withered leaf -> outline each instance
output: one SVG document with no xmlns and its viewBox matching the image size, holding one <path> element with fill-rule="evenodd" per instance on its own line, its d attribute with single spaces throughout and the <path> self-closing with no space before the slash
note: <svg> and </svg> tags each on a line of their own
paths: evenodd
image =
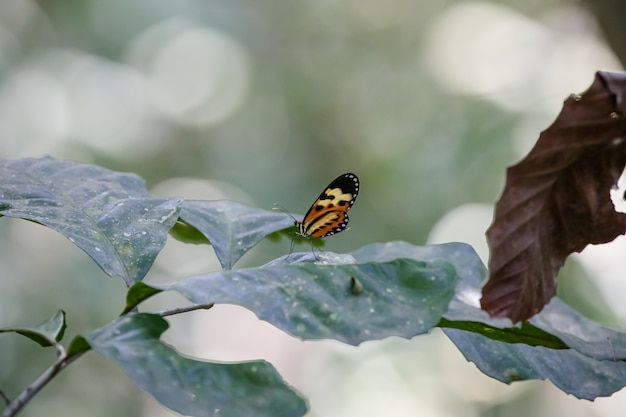
<svg viewBox="0 0 626 417">
<path fill-rule="evenodd" d="M 556 293 L 556 276 L 569 254 L 580 251 L 589 244 L 597 244 L 611 241 L 626 231 L 626 214 L 616 212 L 610 197 L 610 190 L 617 183 L 626 162 L 626 73 L 598 72 L 592 85 L 585 93 L 568 98 L 554 123 L 542 133 L 534 147 L 523 160 L 508 169 L 505 188 L 496 206 L 494 220 L 487 232 L 491 256 L 489 263 L 490 277 L 483 289 L 481 305 L 491 316 L 510 318 L 513 322 L 524 321 L 540 311 Z"/>
</svg>

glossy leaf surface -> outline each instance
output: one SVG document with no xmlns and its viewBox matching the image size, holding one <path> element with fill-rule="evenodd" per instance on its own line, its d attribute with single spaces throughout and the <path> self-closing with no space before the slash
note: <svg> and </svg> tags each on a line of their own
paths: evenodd
<svg viewBox="0 0 626 417">
<path fill-rule="evenodd" d="M 355 345 L 367 340 L 376 340 L 391 336 L 408 338 L 427 332 L 436 325 L 447 309 L 458 280 L 456 272 L 450 263 L 440 258 L 432 261 L 412 258 L 410 251 L 398 249 L 397 257 L 384 262 L 367 261 L 365 254 L 358 263 L 351 255 L 339 255 L 327 252 L 318 254 L 319 261 L 310 253 L 290 255 L 260 268 L 216 272 L 183 280 L 172 284 L 153 286 L 160 289 L 178 291 L 196 304 L 223 303 L 240 305 L 253 312 L 260 318 L 301 339 L 334 339 Z M 361 289 L 355 294 L 353 277 L 360 283 Z"/>
<path fill-rule="evenodd" d="M 144 181 L 136 175 L 116 172 L 92 165 L 44 157 L 9 160 L 0 158 L 0 215 L 26 219 L 49 227 L 66 237 L 85 252 L 109 275 L 122 277 L 128 285 L 142 279 L 152 265 L 156 256 L 165 244 L 168 232 L 176 221 L 181 203 L 179 199 L 154 198 L 147 193 Z"/>
<path fill-rule="evenodd" d="M 233 417 L 246 416 L 269 417 L 299 417 L 306 413 L 306 403 L 282 379 L 270 363 L 263 361 L 254 361 L 228 364 L 202 361 L 185 357 L 158 339 L 168 326 L 167 322 L 158 315 L 140 313 L 121 317 L 116 321 L 90 334 L 86 339 L 93 350 L 118 363 L 135 382 L 138 386 L 149 393 L 162 404 L 180 414 L 197 417 Z"/>
<path fill-rule="evenodd" d="M 293 219 L 284 213 L 257 209 L 232 201 L 225 200 L 205 201 L 185 200 L 183 204 L 180 216 L 183 221 L 201 232 L 212 245 L 223 269 L 227 270 L 231 269 L 237 260 L 269 234 L 288 227 L 293 226 Z"/>
</svg>

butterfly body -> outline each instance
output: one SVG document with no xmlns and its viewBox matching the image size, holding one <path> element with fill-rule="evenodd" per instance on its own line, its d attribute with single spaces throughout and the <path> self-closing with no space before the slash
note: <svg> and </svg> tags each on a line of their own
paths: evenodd
<svg viewBox="0 0 626 417">
<path fill-rule="evenodd" d="M 357 197 L 359 190 L 359 179 L 354 173 L 346 173 L 333 180 L 320 195 L 307 212 L 302 221 L 296 221 L 295 224 L 298 228 L 298 235 L 305 237 L 311 237 L 320 238 L 332 235 L 348 229 L 348 211 L 354 203 Z"/>
</svg>

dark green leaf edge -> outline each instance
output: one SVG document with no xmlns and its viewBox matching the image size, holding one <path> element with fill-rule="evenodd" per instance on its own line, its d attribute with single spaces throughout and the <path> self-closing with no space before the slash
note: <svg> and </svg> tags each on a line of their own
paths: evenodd
<svg viewBox="0 0 626 417">
<path fill-rule="evenodd" d="M 449 320 L 443 317 L 436 327 L 463 330 L 481 335 L 495 341 L 505 342 L 510 344 L 521 343 L 531 346 L 541 346 L 553 349 L 567 349 L 571 348 L 559 338 L 527 322 L 522 323 L 520 327 L 497 328 L 484 323 L 472 321 Z"/>
<path fill-rule="evenodd" d="M 81 335 L 77 335 L 70 343 L 67 350 L 68 358 L 85 352 L 91 349 L 89 342 Z"/>
<path fill-rule="evenodd" d="M 163 291 L 151 286 L 143 282 L 137 282 L 129 288 L 126 297 L 126 304 L 124 309 L 120 315 L 125 315 L 131 311 L 142 302 L 151 297 Z"/>
<path fill-rule="evenodd" d="M 207 237 L 195 227 L 183 219 L 179 217 L 177 221 L 173 227 L 169 232 L 172 237 L 177 240 L 184 243 L 195 244 L 206 244 L 211 245 L 211 243 Z"/>
</svg>

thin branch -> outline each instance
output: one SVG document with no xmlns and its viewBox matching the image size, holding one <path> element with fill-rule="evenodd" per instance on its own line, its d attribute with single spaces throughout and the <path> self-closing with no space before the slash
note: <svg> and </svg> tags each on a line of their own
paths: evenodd
<svg viewBox="0 0 626 417">
<path fill-rule="evenodd" d="M 163 310 L 159 312 L 154 313 L 163 317 L 187 312 L 202 309 L 209 309 L 213 307 L 214 303 L 204 304 L 193 305 L 185 307 L 180 307 L 169 309 Z"/>
<path fill-rule="evenodd" d="M 10 404 L 10 400 L 2 390 L 0 390 L 0 396 L 4 401 L 7 406 Z"/>
<path fill-rule="evenodd" d="M 12 401 L 8 405 L 6 409 L 2 413 L 1 417 L 13 417 L 18 414 L 25 405 L 49 382 L 62 370 L 81 356 L 84 352 L 79 353 L 72 356 L 68 357 L 64 349 L 59 349 L 57 344 L 57 351 L 59 352 L 59 356 L 53 365 L 50 367 L 29 386 Z M 6 398 L 3 393 L 2 396 Z"/>
<path fill-rule="evenodd" d="M 29 386 L 23 391 L 12 401 L 0 390 L 0 396 L 8 406 L 2 413 L 0 417 L 15 417 L 31 399 L 59 373 L 70 364 L 86 352 L 77 353 L 69 357 L 64 347 L 60 344 L 56 342 L 55 347 L 57 351 L 57 360 Z M 168 309 L 155 313 L 163 316 L 167 316 L 202 309 L 211 309 L 215 304 L 202 304 Z"/>
<path fill-rule="evenodd" d="M 64 346 L 60 343 L 55 343 L 55 347 L 57 352 L 57 356 L 58 358 L 67 357 L 67 354 Z"/>
</svg>

